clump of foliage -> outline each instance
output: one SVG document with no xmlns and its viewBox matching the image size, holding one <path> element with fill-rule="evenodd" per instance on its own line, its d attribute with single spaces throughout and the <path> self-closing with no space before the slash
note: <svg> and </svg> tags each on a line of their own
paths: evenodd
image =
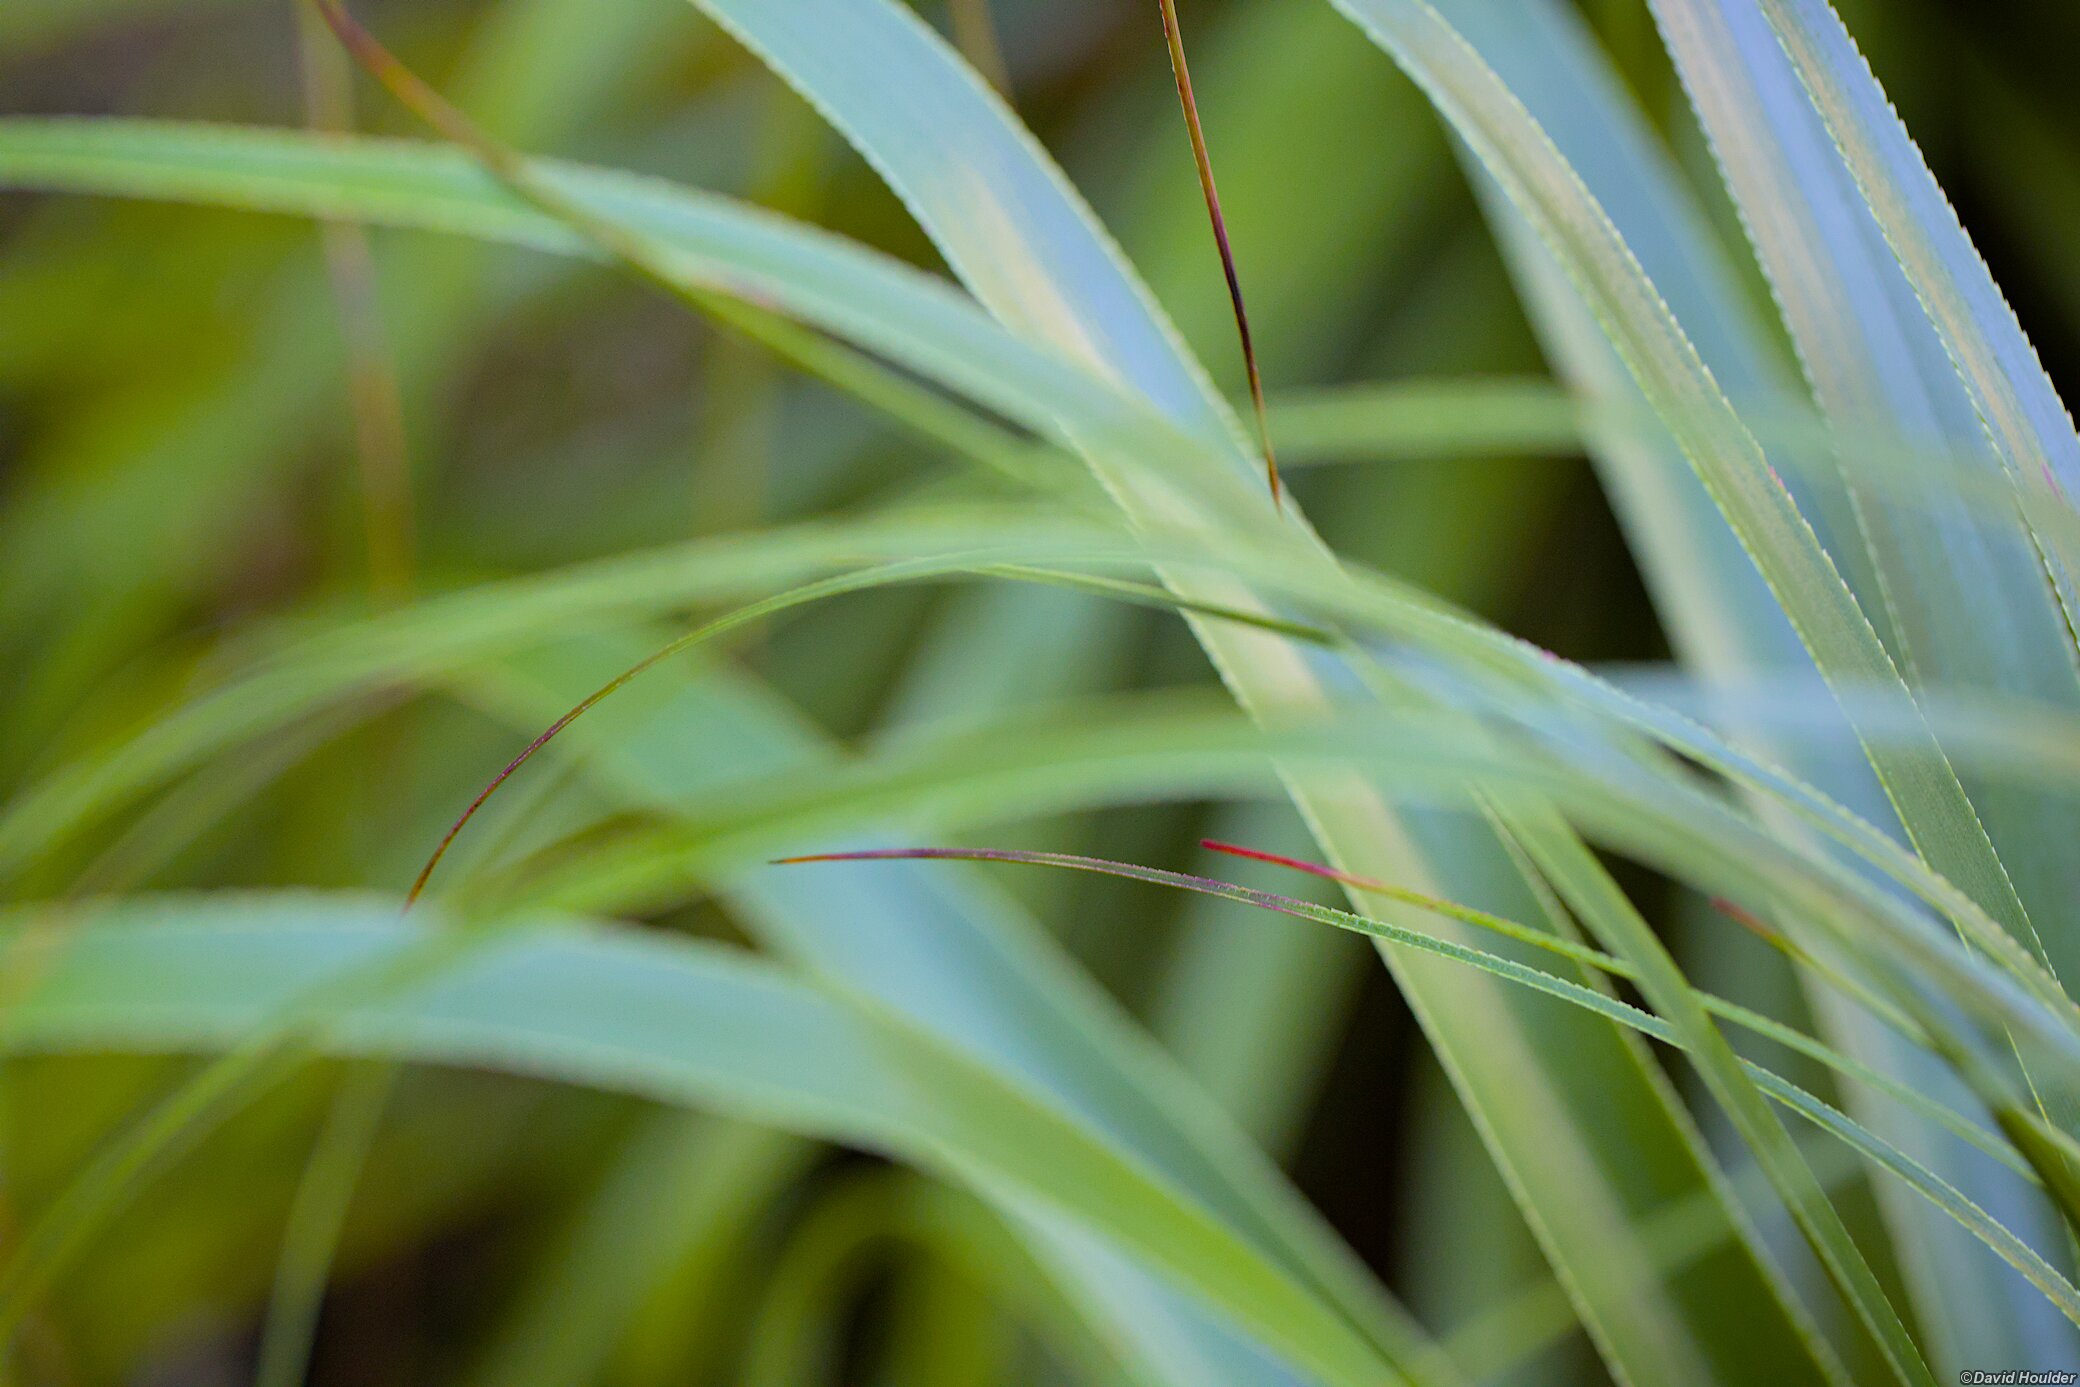
<svg viewBox="0 0 2080 1387">
<path fill-rule="evenodd" d="M 33 81 L 0 130 L 5 689 L 0 1352 L 19 1381 L 872 1382 L 1931 1384 L 1970 1369 L 2079 1368 L 2080 1070 L 2080 812 L 2080 433 L 1934 174 L 1828 0 L 1342 0 L 1187 11 L 1200 80 L 1187 78 L 1179 13 L 958 0 L 942 15 L 889 0 L 501 0 L 485 6 L 172 13 L 107 0 L 0 13 L 0 60 Z M 2055 300 L 2079 135 L 2030 102 L 2026 60 L 1932 5 L 1851 16 L 1892 62 L 1961 51 L 1986 98 L 1946 133 L 1984 143 L 1994 248 Z M 226 35 L 293 59 L 295 86 L 232 69 Z"/>
</svg>

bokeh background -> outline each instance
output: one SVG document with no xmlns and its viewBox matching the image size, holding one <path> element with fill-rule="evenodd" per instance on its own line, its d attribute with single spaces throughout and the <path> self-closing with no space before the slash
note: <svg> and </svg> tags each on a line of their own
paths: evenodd
<svg viewBox="0 0 2080 1387">
<path fill-rule="evenodd" d="M 0 193 L 0 783 L 17 787 L 164 704 L 258 623 L 365 607 L 667 542 L 992 484 L 749 344 L 613 271 L 406 233 L 340 238 L 287 218 Z M 410 1071 L 392 1095 L 350 1212 L 310 1378 L 318 1384 L 1106 1381 L 1108 1369 L 966 1198 L 869 1157 L 600 1095 L 483 1074 Z M 1598 1381 L 1597 1369 L 1388 978 L 1361 943 L 1114 881 L 1017 872 L 1003 880 L 1236 1116 L 1418 1315 L 1448 1341 L 1502 1315 L 1519 1341 L 1505 1379 Z M 1357 383 L 1546 375 L 1455 151 L 1415 89 L 1325 5 L 1304 0 L 1192 0 L 1185 15 L 1201 101 L 1278 426 L 1319 390 Z M 679 0 L 416 0 L 359 6 L 362 19 L 487 127 L 523 149 L 634 169 L 745 197 L 929 266 L 934 255 L 893 197 L 798 98 Z M 275 736 L 44 867 L 38 891 L 282 885 L 401 888 L 454 812 L 538 725 L 644 649 L 652 634 L 613 631 L 393 706 L 337 737 L 324 725 Z M 1586 662 L 1661 661 L 1667 646 L 1608 506 L 1562 430 L 1526 429 L 1523 451 L 1479 456 L 1409 435 L 1351 457 L 1295 446 L 1290 485 L 1333 545 Z M 815 735 L 869 747 L 922 727 L 1111 691 L 1211 683 L 1203 658 L 1175 618 L 1051 590 L 931 589 L 869 595 L 795 615 L 730 648 L 731 678 Z M 163 1171 L 30 1328 L 39 1381 L 201 1387 L 247 1381 L 285 1214 L 341 1073 L 314 1065 Z M 2071 79 L 2080 9 L 2012 0 L 1840 4 L 2068 398 L 2080 383 L 2080 103 Z M 1239 395 L 1242 370 L 1152 4 L 1105 0 L 992 0 L 1009 95 L 1111 226 L 1200 356 Z M 286 0 L 8 0 L 0 6 L 0 112 L 141 115 L 423 134 L 381 91 L 355 79 Z M 32 1208 L 182 1066 L 112 1057 L 8 1065 L 6 1218 Z M 1299 852 L 1306 838 L 1284 810 L 1157 805 L 1001 827 L 988 840 L 1191 868 L 1206 833 Z M 1581 8 L 1728 236 L 1740 235 L 1641 0 L 1582 0 Z M 1772 958 L 1724 930 L 1684 932 L 1682 902 L 1664 901 L 1694 975 L 1755 996 L 1785 989 Z M 553 798 L 589 806 L 575 751 L 486 829 L 481 866 Z M 738 937 L 726 911 L 697 901 L 658 909 L 656 927 Z"/>
</svg>

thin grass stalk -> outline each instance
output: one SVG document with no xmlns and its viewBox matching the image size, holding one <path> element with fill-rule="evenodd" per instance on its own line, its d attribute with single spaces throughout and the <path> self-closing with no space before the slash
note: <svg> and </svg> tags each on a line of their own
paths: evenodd
<svg viewBox="0 0 2080 1387">
<path fill-rule="evenodd" d="M 367 229 L 355 223 L 326 221 L 321 226 L 329 284 L 346 342 L 353 419 L 364 501 L 371 595 L 380 608 L 406 598 L 413 578 L 413 529 L 410 464 L 402 395 L 380 309 L 376 270 Z M 295 1387 L 307 1378 L 321 1309 L 340 1233 L 399 1070 L 392 1064 L 355 1072 L 337 1087 L 292 1200 L 261 1331 L 256 1387 Z M 312 10 L 299 9 L 299 55 L 309 124 L 334 136 L 351 134 L 355 125 L 350 66 Z M 376 760 L 395 765 L 397 746 L 386 737 Z"/>
<path fill-rule="evenodd" d="M 376 268 L 367 230 L 358 223 L 327 220 L 320 227 L 328 284 L 347 349 L 350 400 L 363 511 L 370 589 L 379 604 L 393 604 L 408 595 L 415 566 L 415 527 L 410 455 L 402 399 L 380 303 Z M 355 109 L 346 65 L 311 12 L 299 11 L 299 64 L 307 122 L 315 130 L 331 135 L 352 135 Z"/>
<path fill-rule="evenodd" d="M 1273 503 L 1281 497 L 1281 478 L 1273 445 L 1260 370 L 1242 290 L 1190 76 L 1175 0 L 1159 0 L 1160 12 L 1171 66 L 1193 153 L 1197 173 L 1219 255 L 1236 325 Z"/>
<path fill-rule="evenodd" d="M 308 1378 L 320 1312 L 344 1225 L 399 1074 L 398 1065 L 379 1062 L 353 1068 L 339 1084 L 293 1197 L 262 1329 L 255 1387 L 300 1387 Z"/>
</svg>

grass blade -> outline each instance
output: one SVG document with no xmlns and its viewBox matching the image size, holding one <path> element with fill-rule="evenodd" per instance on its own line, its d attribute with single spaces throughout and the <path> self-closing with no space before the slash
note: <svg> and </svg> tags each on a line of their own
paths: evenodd
<svg viewBox="0 0 2080 1387">
<path fill-rule="evenodd" d="M 1192 85 L 1175 0 L 1160 0 L 1160 12 L 1170 61 L 1237 328 L 1251 400 L 1263 449 L 1267 478 L 1274 504 L 1280 499 L 1280 476 L 1269 424 L 1262 381 L 1243 294 Z"/>
<path fill-rule="evenodd" d="M 1225 463 L 1202 466 L 1199 485 L 1211 491 L 1248 466 L 1233 420 L 1080 200 L 1030 136 L 936 38 L 898 5 L 823 0 L 703 0 L 702 11 L 714 16 L 814 102 L 894 187 L 976 297 L 1013 330 L 1120 378 Z M 1643 1376 L 1704 1380 L 1759 1371 L 1818 1381 L 1822 1376 L 1790 1322 L 1778 1287 L 1753 1263 L 1722 1287 L 1769 1329 L 1718 1341 L 1672 1301 L 1681 1292 L 1659 1281 L 1643 1254 L 1635 1263 L 1621 1210 L 1641 1202 L 1621 1192 L 1654 1170 L 1679 1183 L 1702 1181 L 1701 1156 L 1648 1083 L 1644 1063 L 1614 1031 L 1516 1015 L 1510 994 L 1413 960 L 1389 960 L 1524 1197 L 1535 1209 L 1549 1254 L 1565 1262 L 1609 1349 L 1638 1351 L 1634 1371 Z M 1469 836 L 1462 825 L 1402 822 L 1373 790 L 1332 777 L 1297 790 L 1331 857 L 1347 864 L 1435 869 L 1513 896 L 1510 867 L 1497 846 Z M 1266 712 L 1320 700 L 1320 674 L 1255 642 L 1201 628 L 1201 644 L 1247 704 Z M 1574 1120 L 1594 1091 L 1633 1107 L 1652 1144 L 1619 1152 Z M 1563 1129 L 1573 1157 L 1566 1192 L 1530 1189 L 1558 1168 L 1531 1158 L 1552 1151 Z M 1143 521 L 1175 512 L 1128 492 L 1129 510 Z M 1086 450 L 1108 482 L 1120 483 L 1106 448 Z M 1564 1051 L 1571 1056 L 1566 1075 L 1539 1058 Z M 1567 1040 L 1533 1035 L 1548 1023 L 1568 1028 Z M 1535 1112 L 1526 1076 L 1542 1079 Z"/>
<path fill-rule="evenodd" d="M 1842 158 L 1950 353 L 2000 454 L 2017 472 L 2044 473 L 2069 497 L 2080 484 L 2080 437 L 2035 353 L 1956 216 L 1840 20 L 1824 0 L 1755 0 L 1776 32 L 1810 98 L 1833 135 Z"/>
<path fill-rule="evenodd" d="M 632 933 L 552 926 L 503 929 L 453 966 L 408 988 L 318 1013 L 329 1049 L 417 1062 L 487 1065 L 679 1103 L 716 1106 L 811 1134 L 901 1153 L 953 1178 L 1007 1184 L 1109 1232 L 1330 1382 L 1358 1384 L 1400 1379 L 1348 1322 L 1161 1177 L 1009 1089 L 935 1040 L 876 1009 L 847 1003 L 734 952 Z M 396 903 L 300 897 L 118 906 L 73 929 L 25 975 L 15 954 L 10 982 L 24 985 L 4 1041 L 15 1052 L 81 1047 L 221 1046 L 288 1002 L 379 960 L 395 960 L 416 946 L 418 932 L 389 921 Z"/>
<path fill-rule="evenodd" d="M 976 861 L 1033 865 L 1118 876 L 1222 898 L 1427 950 L 1595 1012 L 1694 1055 L 1694 1042 L 1665 1020 L 1595 990 L 1478 949 L 1470 949 L 1414 929 L 1216 880 L 1070 854 L 967 848 L 900 848 L 859 850 L 776 859 L 776 865 L 871 861 Z M 1760 1089 L 1843 1139 L 1949 1213 L 2034 1280 L 2068 1317 L 2080 1324 L 2080 1291 L 2017 1237 L 1860 1125 L 1760 1066 L 1731 1055 L 1725 1058 L 1739 1073 L 1739 1083 Z M 1524 941 L 1537 933 L 1526 927 L 1414 893 L 1401 893 L 1422 908 Z M 1641 967 L 1549 938 L 1538 946 L 1614 974 L 1639 979 Z M 1679 982 L 1684 1005 L 1701 1017 L 1708 1009 L 1705 997 Z M 1899 1366 L 1903 1376 L 1913 1373 L 1920 1357 L 1908 1340 L 1894 1350 L 1906 1354 Z M 1809 1193 L 1825 1202 L 1825 1193 L 1815 1180 Z M 1884 1297 L 1875 1283 L 1857 1294 Z M 1831 1214 L 1808 1209 L 1806 1215 L 1823 1220 Z M 1835 1241 L 1822 1227 L 1815 1241 Z M 1362 889 L 1377 890 L 1381 884 L 1368 882 Z M 1794 1172 L 1785 1183 L 1799 1182 Z"/>
</svg>

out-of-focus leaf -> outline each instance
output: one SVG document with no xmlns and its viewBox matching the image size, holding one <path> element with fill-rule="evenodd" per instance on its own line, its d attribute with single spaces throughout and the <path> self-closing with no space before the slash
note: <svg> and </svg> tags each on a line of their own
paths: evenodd
<svg viewBox="0 0 2080 1387">
<path fill-rule="evenodd" d="M 920 867 L 896 873 L 780 873 L 740 858 L 721 879 L 727 901 L 748 930 L 838 987 L 862 993 L 963 1047 L 1042 1103 L 1065 1105 L 1245 1227 L 1323 1276 L 1353 1273 L 1325 1230 L 1158 1053 L 1064 959 L 1028 919 L 974 876 Z M 770 776 L 794 780 L 840 776 L 846 763 L 769 694 L 715 670 L 681 687 L 665 686 L 639 704 L 602 704 L 603 725 L 578 729 L 585 764 L 633 802 L 696 815 Z M 1042 1264 L 1097 1277 L 1144 1306 L 1140 1319 L 1093 1300 L 1089 1312 L 1111 1320 L 1108 1336 L 1125 1343 L 1191 1342 L 1233 1381 L 1277 1380 L 1284 1368 L 1262 1360 L 1261 1350 L 1190 1314 L 1101 1236 L 1068 1227 L 1028 1200 L 1008 1209 Z M 547 687 L 548 667 L 519 665 L 466 680 L 465 691 L 523 725 L 552 716 L 566 696 Z M 1149 1372 L 1167 1381 L 1189 1376 L 1151 1347 Z M 1421 1357 L 1410 1330 L 1395 1326 L 1411 1357 Z"/>
<path fill-rule="evenodd" d="M 329 1045 L 343 1051 L 424 1062 L 495 1067 L 732 1112 L 759 1121 L 901 1154 L 955 1178 L 1005 1186 L 1103 1229 L 1330 1382 L 1369 1384 L 1397 1376 L 1362 1333 L 1256 1248 L 1148 1168 L 1028 1100 L 939 1041 L 876 1008 L 847 1002 L 734 951 L 622 931 L 523 925 L 479 941 L 457 962 L 415 985 L 346 1006 L 328 984 L 405 956 L 424 934 L 396 921 L 394 902 L 301 896 L 148 901 L 93 909 L 39 940 L 36 913 L 15 916 L 10 988 L 18 989 L 3 1042 L 15 1050 L 216 1048 L 233 1043 L 286 1012 L 315 1011 Z"/>
<path fill-rule="evenodd" d="M 489 1387 L 541 1387 L 590 1378 L 609 1357 L 616 1341 L 673 1265 L 701 1252 L 717 1260 L 730 1256 L 747 1223 L 806 1166 L 810 1148 L 788 1136 L 752 1126 L 673 1113 L 654 1116 L 631 1134 L 563 1236 L 559 1238 L 479 1359 L 471 1380 Z"/>
</svg>

